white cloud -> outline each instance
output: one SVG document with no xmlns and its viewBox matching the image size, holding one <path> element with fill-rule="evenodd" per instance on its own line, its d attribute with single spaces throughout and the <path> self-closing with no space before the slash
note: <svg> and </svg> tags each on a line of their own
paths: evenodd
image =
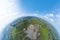
<svg viewBox="0 0 60 40">
<path fill-rule="evenodd" d="M 50 21 L 53 22 L 54 22 L 54 19 L 50 18 Z"/>
<path fill-rule="evenodd" d="M 53 13 L 49 13 L 44 16 L 52 17 L 55 15 Z"/>
<path fill-rule="evenodd" d="M 50 17 L 46 16 L 42 16 L 47 19 Z"/>
<path fill-rule="evenodd" d="M 15 4 L 16 2 L 16 0 L 0 0 L 0 40 L 1 40 L 3 28 L 4 29 L 7 25 L 8 24 L 17 18 L 25 15 L 26 14 L 21 13 L 21 10 L 19 10 L 17 5 Z"/>
<path fill-rule="evenodd" d="M 51 16 L 53 17 L 55 15 L 53 13 L 48 15 Z"/>
<path fill-rule="evenodd" d="M 14 20 L 19 17 L 23 16 L 25 14 L 19 14 L 22 12 L 20 11 L 19 10 L 16 4 L 15 5 L 16 1 L 17 0 L 0 0 L 0 35 L 1 33 L 4 28 L 5 26 L 6 28 L 6 25 Z M 1 35 L 0 37 L 1 38 Z M 2 39 L 0 39 L 0 40 L 1 40 Z"/>
<path fill-rule="evenodd" d="M 60 18 L 60 14 L 57 14 L 56 17 L 59 18 Z"/>
</svg>

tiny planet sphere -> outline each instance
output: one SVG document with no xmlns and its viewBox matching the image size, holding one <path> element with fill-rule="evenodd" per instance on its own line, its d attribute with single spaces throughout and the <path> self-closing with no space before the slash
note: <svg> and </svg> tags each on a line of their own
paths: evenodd
<svg viewBox="0 0 60 40">
<path fill-rule="evenodd" d="M 32 16 L 25 16 L 27 17 L 23 17 L 19 18 L 8 25 L 3 31 L 3 33 L 2 40 L 59 40 L 58 37 L 57 31 L 56 30 L 51 24 L 44 20 L 40 18 Z"/>
</svg>

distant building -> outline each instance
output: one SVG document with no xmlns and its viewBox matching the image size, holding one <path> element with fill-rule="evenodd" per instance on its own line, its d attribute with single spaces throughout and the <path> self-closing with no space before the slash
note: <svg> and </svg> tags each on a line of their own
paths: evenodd
<svg viewBox="0 0 60 40">
<path fill-rule="evenodd" d="M 28 35 L 25 35 L 31 39 L 36 39 L 37 37 L 38 30 L 39 26 L 34 25 L 30 24 L 32 25 L 28 26 L 27 30 L 24 32 Z"/>
</svg>

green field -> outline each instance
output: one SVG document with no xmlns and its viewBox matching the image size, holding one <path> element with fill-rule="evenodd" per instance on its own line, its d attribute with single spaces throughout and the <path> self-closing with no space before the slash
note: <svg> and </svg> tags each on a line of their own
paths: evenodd
<svg viewBox="0 0 60 40">
<path fill-rule="evenodd" d="M 40 18 L 34 17 L 24 17 L 17 19 L 17 20 L 10 24 L 10 26 L 8 25 L 6 29 L 5 27 L 6 31 L 4 29 L 4 32 L 2 40 L 59 40 L 58 37 L 57 31 L 56 31 L 52 25 L 46 21 Z M 36 25 L 36 29 L 38 25 L 39 26 L 38 30 L 36 34 L 36 39 L 33 39 L 29 37 L 26 37 L 27 34 L 25 32 L 27 29 L 29 25 Z M 33 34 L 33 33 L 30 33 L 30 35 Z M 40 33 L 39 37 L 38 34 L 38 33 Z M 8 29 L 8 30 L 7 31 L 7 29 Z M 25 29 L 25 30 L 24 31 L 24 29 Z M 34 34 L 35 34 L 36 33 L 34 33 Z M 6 38 L 6 36 L 7 36 L 7 37 Z"/>
</svg>

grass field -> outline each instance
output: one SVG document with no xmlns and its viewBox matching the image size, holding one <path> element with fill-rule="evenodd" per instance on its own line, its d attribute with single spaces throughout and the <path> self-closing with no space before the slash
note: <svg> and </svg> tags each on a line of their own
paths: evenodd
<svg viewBox="0 0 60 40">
<path fill-rule="evenodd" d="M 10 26 L 10 28 L 8 25 L 8 28 L 5 28 L 9 30 L 6 30 L 5 36 L 3 35 L 4 36 L 2 39 L 7 40 L 58 40 L 58 36 L 57 32 L 53 27 L 51 24 L 44 20 L 40 18 L 34 17 L 24 17 L 22 18 L 17 20 L 13 22 Z M 38 37 L 36 39 L 32 39 L 28 37 L 24 37 L 26 36 L 26 33 L 24 33 L 24 29 L 27 30 L 27 28 L 30 24 L 34 25 L 38 25 L 39 26 L 38 31 L 39 34 L 40 32 L 40 36 L 36 36 Z M 7 36 L 7 38 L 4 39 L 4 37 L 5 37 Z M 13 24 L 13 25 L 12 26 L 12 24 Z"/>
</svg>

